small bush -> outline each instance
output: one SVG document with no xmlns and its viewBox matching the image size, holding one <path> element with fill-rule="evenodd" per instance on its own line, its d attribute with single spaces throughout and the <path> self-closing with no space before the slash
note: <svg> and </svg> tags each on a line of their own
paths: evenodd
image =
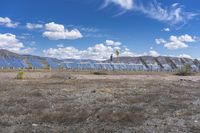
<svg viewBox="0 0 200 133">
<path fill-rule="evenodd" d="M 24 79 L 25 72 L 22 70 L 18 72 L 16 78 L 17 79 Z"/>
<path fill-rule="evenodd" d="M 51 67 L 48 63 L 47 65 L 45 65 L 43 69 L 45 69 L 51 71 Z"/>
<path fill-rule="evenodd" d="M 105 72 L 93 72 L 94 75 L 109 75 Z"/>
<path fill-rule="evenodd" d="M 184 65 L 184 67 L 180 68 L 176 74 L 176 75 L 181 76 L 188 76 L 192 75 L 192 69 L 190 65 Z"/>
<path fill-rule="evenodd" d="M 33 65 L 30 63 L 29 62 L 27 69 L 33 70 L 31 69 L 33 69 Z"/>
</svg>

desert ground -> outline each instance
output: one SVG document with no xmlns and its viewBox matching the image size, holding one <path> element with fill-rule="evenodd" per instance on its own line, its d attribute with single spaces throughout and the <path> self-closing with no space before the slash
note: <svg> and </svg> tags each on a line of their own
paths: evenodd
<svg viewBox="0 0 200 133">
<path fill-rule="evenodd" d="M 0 133 L 135 133 L 191 133 L 200 133 L 200 75 L 183 77 L 165 73 L 127 73 L 104 73 L 102 74 L 90 72 L 48 71 L 26 71 L 24 79 L 15 79 L 18 71 L 0 71 Z"/>
</svg>

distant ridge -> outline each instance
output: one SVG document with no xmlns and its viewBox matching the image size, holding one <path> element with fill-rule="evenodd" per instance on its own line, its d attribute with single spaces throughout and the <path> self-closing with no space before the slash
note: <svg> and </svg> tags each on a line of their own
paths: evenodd
<svg viewBox="0 0 200 133">
<path fill-rule="evenodd" d="M 174 57 L 161 56 L 157 57 L 148 56 L 134 57 L 125 57 L 113 58 L 113 61 L 108 60 L 102 61 L 98 61 L 87 59 L 84 60 L 80 59 L 67 59 L 61 60 L 53 58 L 36 56 L 32 55 L 22 55 L 11 52 L 7 50 L 0 49 L 0 68 L 5 69 L 9 69 L 9 68 L 13 69 L 22 68 L 28 68 L 33 67 L 31 68 L 39 69 L 44 68 L 48 66 L 52 68 L 57 68 L 59 67 L 73 69 L 92 69 L 96 70 L 100 69 L 109 70 L 115 69 L 124 70 L 128 69 L 129 70 L 163 70 L 168 71 L 176 69 L 182 67 L 187 64 L 188 64 L 195 70 L 200 70 L 200 61 L 196 59 L 193 60 L 193 59 Z"/>
</svg>

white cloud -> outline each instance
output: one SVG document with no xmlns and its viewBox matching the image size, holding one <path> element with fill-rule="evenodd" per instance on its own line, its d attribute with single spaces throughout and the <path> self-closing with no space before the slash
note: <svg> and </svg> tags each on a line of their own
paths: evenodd
<svg viewBox="0 0 200 133">
<path fill-rule="evenodd" d="M 86 50 L 79 50 L 75 48 L 70 46 L 71 47 L 66 47 L 52 48 L 48 49 L 43 51 L 44 55 L 44 56 L 57 58 L 60 59 L 88 59 L 99 60 L 108 59 L 111 54 L 114 53 L 114 49 L 112 47 L 104 45 L 105 44 L 96 44 L 95 46 L 87 48 Z"/>
<path fill-rule="evenodd" d="M 93 33 L 99 32 L 99 29 L 90 27 L 83 27 L 79 30 L 83 31 Z"/>
<path fill-rule="evenodd" d="M 65 28 L 64 26 L 60 24 L 56 24 L 55 22 L 50 22 L 52 23 L 45 24 L 45 30 L 46 30 L 43 34 L 44 37 L 46 37 L 51 40 L 58 40 L 62 39 L 71 40 L 82 38 L 83 36 L 78 29 L 74 29 L 70 31 L 66 29 Z"/>
<path fill-rule="evenodd" d="M 121 48 L 117 46 L 112 48 L 114 48 L 114 50 L 121 50 Z"/>
<path fill-rule="evenodd" d="M 114 53 L 114 49 L 112 47 L 104 45 L 105 44 L 97 44 L 93 47 L 90 47 L 86 50 L 82 51 L 82 54 L 83 58 L 98 59 L 103 59 L 101 60 L 105 59 L 107 59 L 111 56 L 110 55 Z"/>
<path fill-rule="evenodd" d="M 118 5 L 122 8 L 127 10 L 131 10 L 133 7 L 133 5 L 134 1 L 132 0 L 106 0 L 105 3 L 106 1 L 106 5 L 110 3 L 113 3 Z"/>
<path fill-rule="evenodd" d="M 130 49 L 126 48 L 125 49 L 121 54 L 120 52 L 120 56 L 122 56 L 127 57 L 125 56 L 130 57 L 141 56 L 137 54 L 130 51 Z"/>
<path fill-rule="evenodd" d="M 193 37 L 187 34 L 183 35 L 180 35 L 182 36 L 178 37 L 179 40 L 183 42 L 195 42 L 195 37 Z"/>
<path fill-rule="evenodd" d="M 109 59 L 111 54 L 113 54 L 116 58 L 115 51 L 118 50 L 120 51 L 120 57 L 134 57 L 143 56 L 147 56 L 147 55 L 155 57 L 160 56 L 160 54 L 152 48 L 151 49 L 149 52 L 141 54 L 134 53 L 124 45 L 123 46 L 121 42 L 117 42 L 121 45 L 118 46 L 114 45 L 108 45 L 109 40 L 107 40 L 103 43 L 96 44 L 93 46 L 89 47 L 84 50 L 80 50 L 76 48 L 71 46 L 67 47 L 65 47 L 62 45 L 57 45 L 57 48 L 51 48 L 44 50 L 43 51 L 44 56 L 49 57 L 51 57 L 61 59 L 85 59 L 100 60 L 104 60 Z M 111 44 L 117 43 L 113 41 L 113 43 Z"/>
<path fill-rule="evenodd" d="M 156 44 L 162 44 L 167 42 L 163 39 L 161 38 L 160 38 L 159 39 L 155 39 Z"/>
<path fill-rule="evenodd" d="M 8 33 L 4 34 L 0 34 L 0 48 L 11 49 L 11 50 L 14 49 L 19 49 L 24 47 L 22 42 L 20 42 L 17 38 L 16 40 L 16 36 L 12 34 Z"/>
<path fill-rule="evenodd" d="M 154 50 L 150 50 L 148 55 L 150 56 L 157 57 L 161 55 L 156 51 Z"/>
<path fill-rule="evenodd" d="M 62 44 L 58 44 L 57 47 L 62 48 L 65 46 Z"/>
<path fill-rule="evenodd" d="M 170 28 L 164 28 L 163 30 L 167 32 L 171 31 L 170 30 Z"/>
<path fill-rule="evenodd" d="M 21 41 L 17 39 L 15 35 L 9 33 L 1 34 L 0 32 L 0 49 L 4 49 L 14 52 L 23 54 L 32 52 L 34 48 L 25 48 L 22 42 L 19 42 Z"/>
<path fill-rule="evenodd" d="M 137 6 L 135 6 L 135 10 L 139 11 L 145 14 L 149 17 L 157 20 L 160 21 L 168 23 L 171 25 L 182 24 L 182 23 L 184 24 L 189 20 L 193 19 L 194 17 L 198 15 L 197 13 L 189 12 L 184 11 L 183 6 L 180 6 L 178 3 L 174 4 L 173 4 L 169 7 L 165 7 L 163 6 L 159 3 L 155 1 L 154 2 L 148 5 L 149 6 L 143 6 L 145 5 L 141 4 Z"/>
<path fill-rule="evenodd" d="M 60 24 L 56 24 L 55 22 L 53 22 L 45 24 L 45 29 L 49 31 L 50 31 L 60 32 L 58 31 L 63 32 L 65 31 L 65 27 L 64 26 Z"/>
<path fill-rule="evenodd" d="M 121 42 L 116 42 L 112 40 L 106 40 L 106 45 L 111 46 L 120 46 L 121 44 Z"/>
<path fill-rule="evenodd" d="M 70 58 L 77 59 L 87 59 L 100 60 L 104 60 L 109 59 L 111 54 L 115 55 L 115 50 L 118 49 L 120 50 L 120 56 L 136 56 L 135 54 L 131 52 L 128 48 L 125 48 L 125 49 L 119 46 L 111 46 L 107 45 L 107 41 L 104 43 L 97 44 L 84 50 L 80 50 L 73 47 L 63 47 L 51 48 L 43 51 L 44 55 L 44 56 L 57 58 L 60 59 L 72 59 Z M 118 42 L 118 43 L 122 44 L 119 42 Z"/>
<path fill-rule="evenodd" d="M 5 17 L 6 18 L 0 17 L 0 25 L 2 25 L 9 28 L 16 28 L 17 27 L 19 23 L 17 22 L 15 23 L 11 21 L 13 20 L 9 19 L 11 18 Z"/>
<path fill-rule="evenodd" d="M 187 48 L 188 46 L 187 42 L 188 43 L 195 42 L 195 40 L 196 42 L 195 37 L 193 37 L 187 34 L 183 35 L 182 35 L 178 37 L 176 36 L 170 36 L 169 40 L 168 42 L 163 39 L 157 39 L 155 40 L 157 44 L 163 44 L 165 48 L 166 47 L 168 49 L 173 50 Z"/>
<path fill-rule="evenodd" d="M 175 3 L 168 7 L 164 6 L 160 3 L 155 0 L 152 2 L 144 2 L 140 0 L 105 0 L 105 5 L 107 6 L 108 4 L 113 3 L 120 6 L 122 8 L 126 10 L 131 10 L 141 12 L 146 15 L 146 16 L 156 20 L 170 24 L 170 25 L 185 24 L 190 20 L 194 18 L 195 16 L 199 15 L 198 13 L 190 12 L 185 11 L 183 6 L 178 3 Z"/>
<path fill-rule="evenodd" d="M 177 57 L 183 58 L 187 58 L 191 59 L 193 58 L 189 55 L 185 54 L 182 54 Z"/>
<path fill-rule="evenodd" d="M 36 24 L 28 23 L 27 22 L 26 27 L 31 30 L 34 29 L 42 29 L 43 27 L 43 25 L 41 24 Z"/>
<path fill-rule="evenodd" d="M 183 42 L 182 42 L 178 40 L 170 42 L 169 42 L 164 45 L 165 47 L 171 50 L 174 50 L 186 48 L 189 46 Z"/>
<path fill-rule="evenodd" d="M 79 50 L 73 47 L 59 47 L 57 48 L 50 48 L 46 50 L 43 50 L 44 56 L 49 57 L 51 57 L 61 59 L 72 59 L 70 58 L 75 59 L 80 59 L 80 55 Z"/>
</svg>

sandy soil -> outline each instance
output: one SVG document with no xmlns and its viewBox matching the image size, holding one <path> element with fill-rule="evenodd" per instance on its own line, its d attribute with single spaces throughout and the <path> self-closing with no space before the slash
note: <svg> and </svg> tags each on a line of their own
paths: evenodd
<svg viewBox="0 0 200 133">
<path fill-rule="evenodd" d="M 75 77 L 77 78 L 75 79 L 89 79 L 87 80 L 94 79 L 108 79 L 113 80 L 117 79 L 130 80 L 165 80 L 176 81 L 183 80 L 196 81 L 196 82 L 200 81 L 200 76 L 199 74 L 192 76 L 178 76 L 168 73 L 138 73 L 140 74 L 135 73 L 131 74 L 123 73 L 122 74 L 120 73 L 115 75 L 111 73 L 111 74 L 101 75 L 96 75 L 92 73 L 88 72 L 78 73 L 80 72 L 61 72 L 57 71 L 49 72 L 41 72 L 35 71 L 37 72 L 25 72 L 25 75 L 26 79 L 48 79 L 52 77 L 52 75 L 61 76 L 61 78 L 70 76 Z M 2 80 L 13 79 L 16 77 L 17 73 L 16 71 L 12 72 L 1 72 L 0 70 L 0 79 Z"/>
<path fill-rule="evenodd" d="M 76 75 L 78 79 L 111 79 L 109 80 L 121 79 L 126 80 L 124 79 L 133 80 L 166 80 L 177 81 L 182 80 L 197 81 L 195 82 L 200 81 L 200 76 L 181 76 L 169 75 L 165 74 L 167 75 L 105 75 L 101 76 L 97 75 Z"/>
<path fill-rule="evenodd" d="M 179 77 L 167 74 L 149 75 L 151 74 L 135 75 L 97 75 L 62 72 L 26 72 L 26 79 L 22 80 L 15 80 L 16 72 L 0 72 L 0 133 L 27 133 L 31 132 L 36 133 L 117 133 L 135 133 L 133 132 L 146 133 L 166 133 L 171 132 L 186 133 L 190 132 L 195 133 L 200 133 L 200 76 L 183 77 Z"/>
</svg>

